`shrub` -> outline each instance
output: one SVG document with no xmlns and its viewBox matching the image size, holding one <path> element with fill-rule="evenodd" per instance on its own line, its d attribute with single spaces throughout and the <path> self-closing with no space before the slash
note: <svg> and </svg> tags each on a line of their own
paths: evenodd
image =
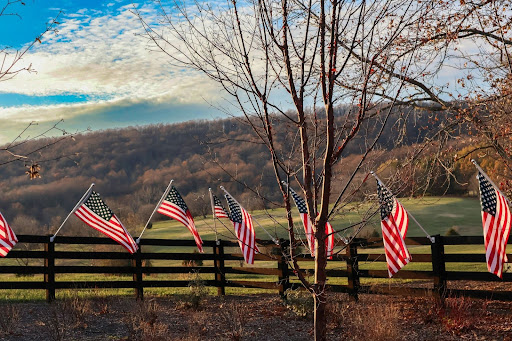
<svg viewBox="0 0 512 341">
<path fill-rule="evenodd" d="M 445 236 L 460 236 L 459 232 L 458 231 L 458 227 L 454 226 L 447 230 L 447 233 L 446 231 Z"/>
<path fill-rule="evenodd" d="M 59 302 L 60 303 L 53 303 L 50 308 L 48 313 L 45 318 L 43 324 L 48 334 L 50 340 L 57 341 L 69 340 L 69 335 L 75 325 L 76 321 L 74 316 L 69 313 L 69 307 L 64 304 Z"/>
<path fill-rule="evenodd" d="M 443 306 L 436 301 L 432 306 L 426 317 L 426 322 L 441 324 L 445 330 L 453 334 L 457 335 L 471 328 L 475 324 L 475 320 L 472 316 L 472 302 L 469 298 L 463 297 L 450 297 L 446 298 Z"/>
<path fill-rule="evenodd" d="M 285 291 L 285 303 L 288 309 L 289 309 L 299 316 L 304 317 L 310 316 L 314 311 L 314 301 L 313 297 L 311 293 L 305 290 L 299 289 L 295 290 L 289 289 Z"/>
<path fill-rule="evenodd" d="M 129 340 L 160 341 L 168 340 L 168 326 L 159 321 L 159 317 L 158 313 L 163 309 L 153 300 L 147 301 L 139 301 L 136 306 L 133 312 L 129 312 L 127 316 L 127 324 L 130 335 Z"/>
<path fill-rule="evenodd" d="M 192 259 L 190 260 L 183 260 L 182 262 L 182 266 L 190 267 L 197 266 L 203 266 L 203 260 L 201 259 Z M 193 254 L 199 254 L 197 250 L 194 250 Z"/>
<path fill-rule="evenodd" d="M 333 316 L 329 323 L 335 328 L 341 328 L 345 335 L 345 339 L 356 340 L 375 340 L 390 341 L 399 339 L 401 334 L 399 322 L 402 315 L 399 305 L 391 303 L 370 302 L 364 305 L 354 302 L 348 302 L 342 299 L 338 301 L 331 300 L 328 305 L 328 316 Z"/>
<path fill-rule="evenodd" d="M 128 258 L 124 259 L 94 259 L 91 261 L 91 265 L 93 266 L 110 267 L 131 267 L 132 265 L 132 260 Z M 107 252 L 112 251 L 112 245 L 95 245 L 94 248 L 94 252 Z M 109 274 L 112 275 L 114 274 Z"/>
<path fill-rule="evenodd" d="M 194 276 L 192 280 L 188 283 L 189 292 L 187 295 L 187 306 L 193 309 L 197 309 L 200 307 L 201 303 L 207 294 L 207 289 L 204 282 L 201 278 L 198 272 L 194 272 Z"/>
<path fill-rule="evenodd" d="M 228 327 L 225 334 L 229 340 L 238 341 L 242 340 L 244 336 L 245 332 L 246 317 L 248 316 L 248 312 L 244 310 L 246 310 L 243 305 L 237 304 L 238 303 L 234 302 L 229 303 L 220 305 L 221 310 L 221 314 L 222 324 Z"/>
</svg>

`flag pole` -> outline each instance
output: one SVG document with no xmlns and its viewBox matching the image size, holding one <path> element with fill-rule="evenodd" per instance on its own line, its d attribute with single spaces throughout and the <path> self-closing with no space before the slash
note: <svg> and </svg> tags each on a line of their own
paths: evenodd
<svg viewBox="0 0 512 341">
<path fill-rule="evenodd" d="M 153 216 L 169 192 L 173 181 L 173 178 L 169 183 L 166 189 L 158 203 L 150 216 L 144 228 L 139 236 L 136 241 L 137 244 L 139 244 L 141 238 L 146 229 L 150 222 Z"/>
<path fill-rule="evenodd" d="M 264 230 L 271 239 L 276 245 L 279 245 L 279 241 L 277 240 L 253 217 L 253 221 L 256 222 L 257 225 Z M 220 189 L 224 191 L 227 194 L 242 208 L 242 206 L 227 190 L 222 186 L 220 186 Z"/>
<path fill-rule="evenodd" d="M 508 205 L 511 205 L 510 200 L 501 192 L 499 188 L 490 178 L 486 173 L 478 164 L 475 159 L 471 159 L 471 161 L 482 175 L 486 178 L 495 189 L 504 197 L 507 202 Z"/>
<path fill-rule="evenodd" d="M 84 200 L 86 200 L 92 191 L 92 189 L 95 184 L 93 182 L 88 189 L 75 206 L 72 210 L 67 216 L 58 229 L 52 237 L 50 237 L 50 242 L 52 242 L 54 241 L 56 236 L 72 214 L 76 211 L 78 207 L 82 204 Z"/>
<path fill-rule="evenodd" d="M 433 243 L 435 242 L 435 239 L 429 235 L 429 234 L 423 227 L 409 211 L 404 207 L 403 206 L 404 209 L 407 213 L 421 230 L 425 233 L 426 237 Z M 382 181 L 375 173 L 376 172 L 372 171 L 369 173 L 385 188 L 386 188 L 391 194 L 392 192 Z M 398 201 L 396 198 L 394 199 Z"/>
<path fill-rule="evenodd" d="M 211 188 L 208 188 L 211 202 L 212 213 L 213 217 L 212 215 L 214 226 L 215 236 L 216 244 L 219 245 L 218 239 L 218 235 L 216 225 L 216 218 L 214 201 L 212 192 Z"/>
</svg>

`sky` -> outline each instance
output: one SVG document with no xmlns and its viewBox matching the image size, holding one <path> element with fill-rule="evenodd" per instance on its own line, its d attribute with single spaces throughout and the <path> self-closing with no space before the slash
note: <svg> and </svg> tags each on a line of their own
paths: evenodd
<svg viewBox="0 0 512 341">
<path fill-rule="evenodd" d="M 225 117 L 225 113 L 217 108 L 231 108 L 217 85 L 203 74 L 170 64 L 170 58 L 162 53 L 150 51 L 151 45 L 143 35 L 142 25 L 133 13 L 134 6 L 143 12 L 145 20 L 154 24 L 158 22 L 158 13 L 151 1 L 133 0 L 23 0 L 25 4 L 15 3 L 7 11 L 18 15 L 0 15 L 0 30 L 5 33 L 0 37 L 0 46 L 22 50 L 44 31 L 47 24 L 57 17 L 57 32 L 49 32 L 27 52 L 17 66 L 24 67 L 31 66 L 36 72 L 22 72 L 12 79 L 0 82 L 0 144 L 12 141 L 31 121 L 39 122 L 26 134 L 37 135 L 37 129 L 43 131 L 63 119 L 60 127 L 69 132 L 79 132 L 89 128 L 93 130 L 159 123 L 169 123 L 192 120 Z M 446 84 L 453 80 L 459 71 L 446 69 L 438 80 L 439 84 Z"/>
<path fill-rule="evenodd" d="M 31 43 L 45 28 L 47 23 L 58 16 L 57 33 L 47 33 L 40 42 L 35 44 L 16 66 L 21 67 L 31 66 L 36 72 L 24 72 L 7 81 L 0 82 L 0 144 L 12 140 L 29 123 L 36 120 L 39 124 L 34 129 L 43 129 L 63 119 L 61 127 L 70 132 L 81 131 L 88 128 L 95 130 L 100 129 L 157 123 L 168 123 L 198 119 L 210 119 L 224 116 L 217 108 L 223 100 L 216 85 L 200 74 L 170 65 L 168 58 L 157 52 L 149 51 L 147 39 L 141 36 L 142 26 L 131 12 L 134 6 L 144 6 L 148 17 L 157 13 L 149 6 L 122 0 L 105 1 L 91 0 L 24 0 L 26 5 L 16 4 L 11 6 L 8 11 L 19 16 L 0 16 L 0 31 L 6 33 L 0 39 L 0 45 L 20 50 Z"/>
</svg>

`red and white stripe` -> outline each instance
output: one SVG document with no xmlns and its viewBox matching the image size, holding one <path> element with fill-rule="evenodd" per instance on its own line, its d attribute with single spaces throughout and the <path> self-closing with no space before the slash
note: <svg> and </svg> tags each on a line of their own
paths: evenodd
<svg viewBox="0 0 512 341">
<path fill-rule="evenodd" d="M 335 244 L 334 230 L 332 226 L 328 221 L 325 226 L 326 228 L 326 232 L 325 230 L 326 236 L 326 240 L 325 242 L 326 246 L 327 258 L 329 259 L 333 259 L 333 256 Z"/>
<path fill-rule="evenodd" d="M 305 213 L 300 213 L 301 220 L 302 220 L 305 231 L 305 233 L 309 248 L 311 252 L 311 256 L 314 257 L 315 253 L 315 238 L 313 230 L 313 225 L 310 219 L 309 218 L 309 214 Z"/>
<path fill-rule="evenodd" d="M 506 253 L 506 247 L 510 233 L 511 217 L 511 213 L 507 202 L 500 192 L 494 189 L 496 193 L 496 217 L 482 210 L 482 216 L 486 253 L 487 266 L 489 271 L 502 279 L 503 264 L 508 261 Z"/>
<path fill-rule="evenodd" d="M 163 200 L 161 204 L 157 211 L 162 214 L 174 219 L 186 226 L 193 236 L 199 251 L 200 251 L 202 254 L 203 250 L 202 246 L 203 242 L 199 235 L 192 216 L 188 209 L 186 212 L 177 205 L 166 200 Z"/>
<path fill-rule="evenodd" d="M 410 261 L 411 257 L 404 240 L 406 236 L 408 227 L 408 216 L 406 211 L 400 203 L 395 199 L 394 199 L 393 209 L 390 215 L 381 221 L 382 232 L 386 257 L 389 277 L 391 277 Z"/>
<path fill-rule="evenodd" d="M 315 255 L 315 237 L 313 229 L 313 225 L 307 213 L 299 213 L 304 226 L 307 241 L 309 247 L 311 251 L 311 256 L 314 257 Z M 325 226 L 326 239 L 325 242 L 327 255 L 328 259 L 333 259 L 333 252 L 335 245 L 335 241 L 334 230 L 331 224 L 328 221 Z"/>
<path fill-rule="evenodd" d="M 133 254 L 137 251 L 138 247 L 136 243 L 117 217 L 114 214 L 109 221 L 104 220 L 103 218 L 99 216 L 83 204 L 74 213 L 75 215 L 88 225 L 93 228 L 106 235 L 117 242 Z"/>
<path fill-rule="evenodd" d="M 0 214 L 0 256 L 5 257 L 18 241 L 17 237 L 10 227 L 1 213 Z"/>
<path fill-rule="evenodd" d="M 219 218 L 229 218 L 224 209 L 220 206 L 214 206 L 215 214 L 216 217 Z"/>
<path fill-rule="evenodd" d="M 242 223 L 233 222 L 236 235 L 242 252 L 245 260 L 247 264 L 254 264 L 254 257 L 255 253 L 259 251 L 255 241 L 255 233 L 252 221 L 251 215 L 244 209 L 240 206 L 242 217 Z"/>
</svg>

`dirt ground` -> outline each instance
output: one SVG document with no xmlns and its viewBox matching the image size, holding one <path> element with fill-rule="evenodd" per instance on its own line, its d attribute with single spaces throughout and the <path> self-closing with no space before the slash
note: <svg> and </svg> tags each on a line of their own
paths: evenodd
<svg viewBox="0 0 512 341">
<path fill-rule="evenodd" d="M 313 340 L 313 328 L 311 312 L 312 305 L 308 296 L 291 297 L 287 304 L 276 294 L 216 297 L 209 296 L 187 295 L 168 297 L 147 297 L 142 303 L 130 298 L 111 297 L 88 299 L 72 297 L 50 304 L 42 303 L 1 303 L 0 326 L 1 340 L 201 340 Z M 331 340 L 512 340 L 512 303 L 464 298 L 448 298 L 443 307 L 430 298 L 414 298 L 374 295 L 361 295 L 359 302 L 353 302 L 345 294 L 330 294 L 328 308 L 328 333 Z"/>
</svg>

